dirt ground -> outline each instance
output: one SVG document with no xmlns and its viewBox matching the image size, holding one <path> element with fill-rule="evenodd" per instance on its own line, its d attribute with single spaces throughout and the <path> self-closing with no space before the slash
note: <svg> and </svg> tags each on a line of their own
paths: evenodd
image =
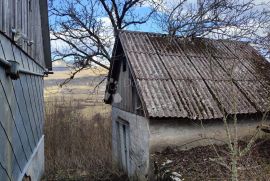
<svg viewBox="0 0 270 181">
<path fill-rule="evenodd" d="M 179 181 L 184 180 L 230 180 L 231 172 L 230 170 L 218 163 L 214 161 L 221 157 L 229 164 L 229 153 L 227 145 L 212 145 L 208 146 L 204 146 L 193 148 L 189 150 L 182 150 L 175 148 L 168 148 L 161 152 L 152 153 L 151 158 L 155 175 L 155 180 L 164 180 L 168 181 L 173 180 Z M 239 180 L 270 180 L 270 138 L 257 140 L 254 146 L 249 154 L 239 160 L 239 164 L 238 168 L 239 174 Z M 243 148 L 246 146 L 246 142 L 240 140 L 239 146 Z"/>
</svg>

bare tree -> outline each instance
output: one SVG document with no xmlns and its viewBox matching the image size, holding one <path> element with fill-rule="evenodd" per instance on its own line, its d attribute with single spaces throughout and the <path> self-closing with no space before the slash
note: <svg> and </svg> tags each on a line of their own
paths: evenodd
<svg viewBox="0 0 270 181">
<path fill-rule="evenodd" d="M 248 41 L 267 49 L 263 52 L 269 54 L 269 35 L 270 13 L 270 3 L 258 3 L 254 0 L 246 0 L 242 1 L 234 0 L 198 0 L 196 2 L 189 0 L 181 0 L 179 1 L 174 1 L 174 3 L 165 1 L 161 9 L 155 17 L 156 21 L 163 31 L 167 32 L 172 35 L 177 35 L 185 37 L 209 37 L 218 39 L 222 38 Z"/>
<path fill-rule="evenodd" d="M 118 30 L 124 29 L 131 25 L 135 26 L 141 24 L 146 23 L 154 11 L 157 5 L 154 1 L 148 0 L 68 0 L 50 0 L 49 7 L 49 12 L 51 24 L 51 40 L 56 41 L 62 45 L 62 46 L 53 49 L 53 60 L 70 60 L 75 62 L 76 67 L 70 78 L 72 79 L 74 75 L 83 69 L 95 65 L 108 69 L 111 61 L 111 55 L 112 49 Z M 153 8 L 148 8 L 148 11 L 144 13 L 139 13 L 137 9 L 143 6 L 151 7 Z"/>
</svg>

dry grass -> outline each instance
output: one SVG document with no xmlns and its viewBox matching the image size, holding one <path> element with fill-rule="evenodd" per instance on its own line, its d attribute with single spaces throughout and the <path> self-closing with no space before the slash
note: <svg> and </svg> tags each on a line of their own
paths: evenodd
<svg viewBox="0 0 270 181">
<path fill-rule="evenodd" d="M 107 73 L 103 70 L 97 69 L 84 70 L 78 74 L 76 78 L 63 87 L 57 86 L 64 80 L 69 77 L 69 70 L 61 71 L 56 71 L 55 74 L 45 79 L 45 123 L 44 127 L 45 139 L 45 175 L 44 180 L 108 180 L 119 179 L 120 173 L 112 169 L 111 134 L 110 106 L 106 105 L 102 101 L 105 87 L 104 83 L 93 91 L 93 89 L 104 76 L 100 74 Z"/>
<path fill-rule="evenodd" d="M 45 112 L 46 119 L 45 126 L 45 167 L 46 167 L 44 180 L 118 180 L 121 175 L 118 171 L 112 169 L 111 158 L 111 124 L 109 112 L 99 113 L 90 116 L 86 115 L 81 112 L 83 108 L 81 101 L 74 101 L 74 99 L 64 99 L 63 97 L 59 99 L 53 98 L 53 100 L 47 100 Z"/>
<path fill-rule="evenodd" d="M 103 75 L 95 75 L 94 71 L 103 72 L 99 70 L 86 70 L 79 73 L 76 78 L 62 88 L 58 86 L 64 79 L 68 78 L 69 71 L 58 71 L 52 76 L 45 79 L 45 116 L 46 118 L 44 127 L 45 139 L 45 173 L 44 180 L 84 180 L 88 181 L 105 180 L 126 180 L 124 175 L 112 168 L 111 135 L 111 110 L 110 106 L 103 103 L 103 98 L 105 86 L 105 82 L 96 89 L 92 90 L 98 82 L 103 79 Z"/>
<path fill-rule="evenodd" d="M 81 71 L 77 74 L 76 73 L 76 78 L 86 77 L 93 76 L 97 76 L 104 75 L 104 76 L 108 74 L 108 70 L 107 70 L 103 68 L 88 68 L 90 69 L 85 69 Z M 61 71 L 55 71 L 53 75 L 46 78 L 45 77 L 45 81 L 48 80 L 53 80 L 66 79 L 70 77 L 71 73 L 72 72 L 75 70 L 66 68 L 65 70 Z"/>
</svg>

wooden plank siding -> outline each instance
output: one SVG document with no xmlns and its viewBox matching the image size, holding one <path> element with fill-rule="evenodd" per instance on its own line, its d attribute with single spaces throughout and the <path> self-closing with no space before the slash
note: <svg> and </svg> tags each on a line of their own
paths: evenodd
<svg viewBox="0 0 270 181">
<path fill-rule="evenodd" d="M 37 61 L 43 66 L 45 66 L 43 44 L 40 8 L 45 8 L 40 6 L 39 2 L 44 0 L 0 0 L 0 31 L 6 35 L 10 38 L 13 39 L 12 29 L 26 37 L 26 40 L 21 39 L 15 43 L 19 46 L 31 57 Z M 32 45 L 28 44 L 33 41 Z"/>
<path fill-rule="evenodd" d="M 121 96 L 121 101 L 119 102 L 115 101 L 114 100 L 112 105 L 122 110 L 140 115 L 143 115 L 140 98 L 139 98 L 135 84 L 130 71 L 130 68 L 127 62 L 123 62 L 127 60 L 125 60 L 124 57 L 121 61 L 120 71 L 118 79 L 117 88 L 116 92 L 114 96 L 117 95 L 117 97 Z M 140 109 L 138 108 L 141 107 Z"/>
<path fill-rule="evenodd" d="M 0 100 L 1 104 L 0 109 L 0 180 L 17 180 L 24 170 L 33 153 L 33 152 L 37 145 L 43 134 L 44 114 L 43 105 L 44 107 L 43 98 L 43 76 L 37 75 L 34 73 L 43 74 L 44 68 L 38 63 L 34 61 L 31 57 L 21 50 L 21 48 L 14 44 L 7 36 L 0 33 L 0 58 L 6 60 L 15 60 L 20 64 L 20 68 L 30 72 L 28 73 L 20 73 L 20 78 L 16 80 L 12 80 L 6 73 L 5 67 L 0 64 Z M 6 2 L 2 0 L 1 3 Z"/>
</svg>

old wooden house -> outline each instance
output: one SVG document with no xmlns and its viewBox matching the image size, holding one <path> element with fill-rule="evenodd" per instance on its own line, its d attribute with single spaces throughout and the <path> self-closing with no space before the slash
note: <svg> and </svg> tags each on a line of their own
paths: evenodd
<svg viewBox="0 0 270 181">
<path fill-rule="evenodd" d="M 51 68 L 50 47 L 50 40 L 49 36 L 47 0 L 0 0 L 0 104 L 0 181 L 12 181 L 21 180 L 25 177 L 31 177 L 31 180 L 39 180 L 43 173 L 44 169 L 44 145 L 43 126 L 44 122 L 43 83 L 44 74 Z"/>
<path fill-rule="evenodd" d="M 159 34 L 138 32 L 120 31 L 114 48 L 111 67 L 109 72 L 105 98 L 105 102 L 112 105 L 112 124 L 113 160 L 135 180 L 144 180 L 149 178 L 150 156 L 151 152 L 162 149 L 168 146 L 180 146 L 185 144 L 187 148 L 201 144 L 209 144 L 211 138 L 218 140 L 227 139 L 223 122 L 224 115 L 231 126 L 231 120 L 234 115 L 238 117 L 239 138 L 251 134 L 269 108 L 269 63 L 254 49 L 246 43 L 226 40 L 216 40 L 201 38 L 194 38 L 190 39 Z"/>
</svg>

